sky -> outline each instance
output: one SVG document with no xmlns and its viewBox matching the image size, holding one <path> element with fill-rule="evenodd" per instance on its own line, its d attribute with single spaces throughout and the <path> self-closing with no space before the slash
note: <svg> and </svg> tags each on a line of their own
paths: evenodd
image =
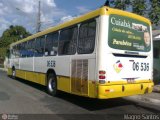
<svg viewBox="0 0 160 120">
<path fill-rule="evenodd" d="M 80 15 L 90 11 L 98 8 L 104 4 L 106 0 L 40 0 L 41 1 L 41 30 L 43 30 L 49 27 L 54 26 L 67 20 L 72 19 L 72 18 Z M 23 26 L 32 34 L 36 32 L 36 24 L 38 13 L 38 0 L 0 0 L 0 36 L 2 35 L 5 30 L 9 28 L 10 25 L 19 25 Z"/>
</svg>

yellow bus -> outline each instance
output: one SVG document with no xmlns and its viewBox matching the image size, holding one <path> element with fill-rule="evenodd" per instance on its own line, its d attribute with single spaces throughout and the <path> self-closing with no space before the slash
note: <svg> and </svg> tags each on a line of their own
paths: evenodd
<svg viewBox="0 0 160 120">
<path fill-rule="evenodd" d="M 63 91 L 69 93 L 92 98 L 104 99 L 148 93 L 152 92 L 153 86 L 153 70 L 152 37 L 152 30 L 150 20 L 135 14 L 111 8 L 105 6 L 100 8 L 66 22 L 33 35 L 10 45 L 10 52 L 8 64 L 8 75 L 10 75 L 14 78 L 17 77 L 43 85 L 47 87 L 49 93 L 54 96 L 58 94 L 58 91 Z"/>
</svg>

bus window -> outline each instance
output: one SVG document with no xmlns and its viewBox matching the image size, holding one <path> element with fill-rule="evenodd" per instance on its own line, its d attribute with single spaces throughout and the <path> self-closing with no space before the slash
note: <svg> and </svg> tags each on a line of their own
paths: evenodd
<svg viewBox="0 0 160 120">
<path fill-rule="evenodd" d="M 22 51 L 22 55 L 23 57 L 27 57 L 27 44 L 29 43 L 25 42 L 24 41 L 24 45 Z"/>
<path fill-rule="evenodd" d="M 20 46 L 20 57 L 24 57 L 23 50 L 24 52 L 24 43 L 21 43 Z"/>
<path fill-rule="evenodd" d="M 20 51 L 19 50 L 20 46 L 19 43 L 16 47 L 16 57 L 19 58 L 20 56 Z"/>
<path fill-rule="evenodd" d="M 12 52 L 14 59 L 16 55 L 16 46 L 13 46 Z"/>
<path fill-rule="evenodd" d="M 43 56 L 44 54 L 44 50 L 45 40 L 45 36 L 40 36 L 42 37 L 38 37 L 36 40 L 35 45 L 35 56 L 40 57 L 38 56 Z"/>
<path fill-rule="evenodd" d="M 95 41 L 96 25 L 96 21 L 94 21 L 90 22 L 81 24 L 79 31 L 78 45 L 78 49 L 76 50 L 78 50 L 78 54 L 89 54 L 93 52 L 94 51 Z"/>
<path fill-rule="evenodd" d="M 58 51 L 59 55 L 72 55 L 76 53 L 76 44 L 77 38 L 78 28 L 77 26 L 75 27 L 69 28 L 61 31 L 60 35 L 59 46 Z"/>
<path fill-rule="evenodd" d="M 30 41 L 26 42 L 25 47 L 25 56 L 27 57 L 31 56 L 29 54 L 28 47 L 29 49 L 29 42 Z"/>
<path fill-rule="evenodd" d="M 28 53 L 28 57 L 33 57 L 34 55 L 34 43 L 35 41 L 34 40 L 30 40 L 29 42 L 28 40 L 28 45 L 27 49 Z"/>
<path fill-rule="evenodd" d="M 46 38 L 45 49 L 45 56 L 48 56 L 55 55 L 53 56 L 57 55 L 58 43 L 58 32 L 54 33 L 52 33 L 48 34 Z"/>
</svg>

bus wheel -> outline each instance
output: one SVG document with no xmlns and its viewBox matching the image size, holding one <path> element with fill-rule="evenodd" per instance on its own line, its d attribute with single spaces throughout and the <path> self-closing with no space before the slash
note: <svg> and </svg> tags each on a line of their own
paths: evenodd
<svg viewBox="0 0 160 120">
<path fill-rule="evenodd" d="M 12 78 L 15 79 L 16 77 L 16 72 L 15 68 L 12 68 Z"/>
<path fill-rule="evenodd" d="M 57 83 L 56 76 L 53 74 L 49 74 L 47 80 L 47 89 L 49 94 L 53 96 L 56 96 L 57 94 Z"/>
</svg>

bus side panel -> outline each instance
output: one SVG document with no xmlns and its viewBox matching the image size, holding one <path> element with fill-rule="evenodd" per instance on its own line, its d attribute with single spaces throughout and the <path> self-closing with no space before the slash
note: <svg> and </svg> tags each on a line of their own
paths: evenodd
<svg viewBox="0 0 160 120">
<path fill-rule="evenodd" d="M 33 59 L 35 58 L 31 57 L 27 57 L 29 58 L 20 58 L 20 69 L 22 70 L 29 71 L 33 71 Z"/>
<path fill-rule="evenodd" d="M 39 73 L 31 71 L 33 72 L 29 71 L 19 70 L 16 70 L 16 77 L 21 78 L 25 80 L 26 80 L 36 83 L 40 84 L 45 86 L 46 84 L 45 80 L 46 78 L 45 79 L 46 75 L 43 73 Z"/>
<path fill-rule="evenodd" d="M 69 92 L 70 92 L 70 56 L 46 56 L 44 57 L 35 57 L 34 60 L 34 71 L 39 72 L 37 73 L 42 73 L 46 74 L 49 69 L 50 69 L 54 70 L 57 78 L 57 87 L 58 87 L 57 89 L 62 91 Z M 43 75 L 35 81 L 37 81 L 37 83 L 45 84 L 46 80 L 46 79 Z"/>
<path fill-rule="evenodd" d="M 57 77 L 58 83 L 58 90 L 59 90 L 70 93 L 70 77 L 60 76 Z"/>
<path fill-rule="evenodd" d="M 16 77 L 26 80 L 37 83 L 42 85 L 46 85 L 46 75 L 45 73 L 41 73 L 39 69 L 39 71 L 34 71 L 34 59 L 36 58 L 32 57 L 25 58 L 27 57 L 23 58 L 14 58 L 9 60 L 8 69 L 7 73 L 8 75 L 12 75 L 12 67 L 15 67 L 16 71 Z M 40 62 L 42 61 L 38 61 L 36 62 Z"/>
<path fill-rule="evenodd" d="M 16 77 L 24 79 L 26 79 L 26 72 L 24 70 L 20 70 L 16 69 Z"/>
<path fill-rule="evenodd" d="M 96 59 L 95 58 L 93 59 L 89 59 L 89 73 L 88 88 L 88 96 L 92 98 L 96 98 L 97 96 L 97 87 L 96 82 L 97 84 L 96 78 L 97 74 L 96 73 Z"/>
</svg>

